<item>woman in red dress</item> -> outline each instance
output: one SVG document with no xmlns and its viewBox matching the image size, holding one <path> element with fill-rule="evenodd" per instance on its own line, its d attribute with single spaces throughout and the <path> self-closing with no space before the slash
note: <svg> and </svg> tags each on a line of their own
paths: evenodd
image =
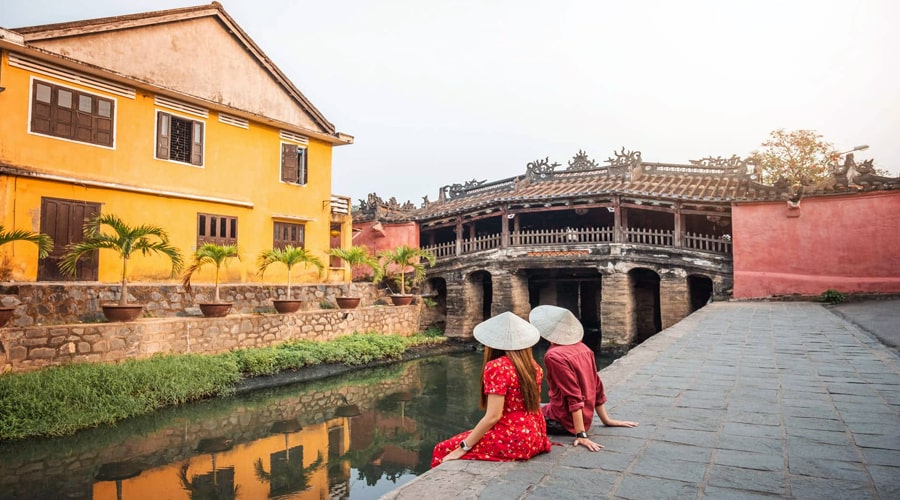
<svg viewBox="0 0 900 500">
<path fill-rule="evenodd" d="M 545 421 L 540 410 L 540 388 L 542 380 L 542 370 L 532 357 L 531 347 L 538 342 L 540 335 L 534 326 L 510 312 L 505 312 L 476 326 L 474 330 L 474 337 L 485 346 L 482 385 L 481 408 L 485 409 L 485 415 L 472 430 L 466 431 L 436 445 L 433 453 L 432 468 L 445 461 L 457 459 L 497 461 L 526 460 L 538 454 L 550 451 L 551 444 L 547 436 Z"/>
</svg>

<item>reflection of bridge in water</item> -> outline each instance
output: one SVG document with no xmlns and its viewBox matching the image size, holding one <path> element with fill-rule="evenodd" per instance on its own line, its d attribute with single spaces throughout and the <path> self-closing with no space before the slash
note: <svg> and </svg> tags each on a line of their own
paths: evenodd
<svg viewBox="0 0 900 500">
<path fill-rule="evenodd" d="M 480 417 L 478 402 L 480 355 L 470 354 L 434 357 L 355 372 L 322 380 L 202 402 L 122 422 L 118 425 L 86 431 L 64 438 L 0 444 L 0 491 L 12 497 L 43 498 L 67 497 L 78 498 L 187 498 L 213 494 L 223 498 L 234 497 L 235 489 L 242 498 L 263 498 L 303 491 L 302 498 L 347 498 L 351 488 L 365 488 L 390 479 L 392 488 L 429 469 L 431 450 L 436 442 L 474 423 Z"/>
</svg>

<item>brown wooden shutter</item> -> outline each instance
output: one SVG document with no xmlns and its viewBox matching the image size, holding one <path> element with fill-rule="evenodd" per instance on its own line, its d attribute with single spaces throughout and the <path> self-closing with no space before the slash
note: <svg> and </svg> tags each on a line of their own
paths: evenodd
<svg viewBox="0 0 900 500">
<path fill-rule="evenodd" d="M 281 179 L 283 182 L 298 183 L 298 161 L 297 146 L 293 144 L 282 144 L 282 156 Z"/>
<path fill-rule="evenodd" d="M 74 138 L 79 141 L 91 143 L 93 136 L 92 131 L 93 115 L 95 104 L 95 100 L 90 96 L 76 93 L 75 98 L 75 131 Z"/>
<path fill-rule="evenodd" d="M 35 81 L 33 85 L 32 94 L 32 132 L 50 134 L 52 105 L 53 94 L 52 89 L 49 85 L 41 83 Z M 50 94 L 48 103 L 38 100 L 38 91 L 39 87 L 44 92 L 49 92 Z"/>
<path fill-rule="evenodd" d="M 203 150 L 203 122 L 192 121 L 191 146 L 191 164 L 196 165 L 203 165 L 203 160 L 202 154 Z"/>
<path fill-rule="evenodd" d="M 297 148 L 298 166 L 298 183 L 302 185 L 307 184 L 307 150 L 304 148 Z"/>
<path fill-rule="evenodd" d="M 169 159 L 170 155 L 170 141 L 171 132 L 170 130 L 171 116 L 165 113 L 158 113 L 157 134 L 157 147 L 156 158 Z"/>
<path fill-rule="evenodd" d="M 113 134 L 112 131 L 112 119 L 115 111 L 113 102 L 103 99 L 98 99 L 97 104 L 98 109 L 93 119 L 93 123 L 94 143 L 111 147 Z M 109 116 L 103 116 L 99 110 L 101 103 L 108 103 L 109 107 Z"/>
</svg>

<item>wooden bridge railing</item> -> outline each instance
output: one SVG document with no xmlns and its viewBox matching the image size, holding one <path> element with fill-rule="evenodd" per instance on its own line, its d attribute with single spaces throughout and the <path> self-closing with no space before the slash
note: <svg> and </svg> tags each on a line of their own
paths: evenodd
<svg viewBox="0 0 900 500">
<path fill-rule="evenodd" d="M 509 233 L 509 247 L 524 247 L 554 245 L 608 244 L 615 242 L 615 230 L 611 227 L 602 228 L 571 228 L 540 230 L 528 230 Z M 652 246 L 674 247 L 675 236 L 673 230 L 632 228 L 623 227 L 623 239 L 625 243 Z M 730 238 L 697 234 L 688 232 L 683 235 L 681 248 L 699 251 L 726 254 L 731 254 L 732 244 Z M 502 235 L 498 233 L 460 240 L 460 256 L 503 247 Z M 421 247 L 429 250 L 439 259 L 457 256 L 457 241 Z"/>
</svg>

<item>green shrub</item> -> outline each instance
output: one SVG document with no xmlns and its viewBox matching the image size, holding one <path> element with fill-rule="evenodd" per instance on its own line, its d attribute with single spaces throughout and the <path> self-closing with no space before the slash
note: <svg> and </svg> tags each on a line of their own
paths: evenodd
<svg viewBox="0 0 900 500">
<path fill-rule="evenodd" d="M 845 301 L 845 294 L 833 289 L 829 289 L 821 294 L 820 299 L 824 302 L 831 304 L 837 304 L 841 303 Z"/>
<path fill-rule="evenodd" d="M 319 304 L 319 308 L 324 310 L 337 309 L 337 305 L 327 300 L 321 300 Z"/>
</svg>

